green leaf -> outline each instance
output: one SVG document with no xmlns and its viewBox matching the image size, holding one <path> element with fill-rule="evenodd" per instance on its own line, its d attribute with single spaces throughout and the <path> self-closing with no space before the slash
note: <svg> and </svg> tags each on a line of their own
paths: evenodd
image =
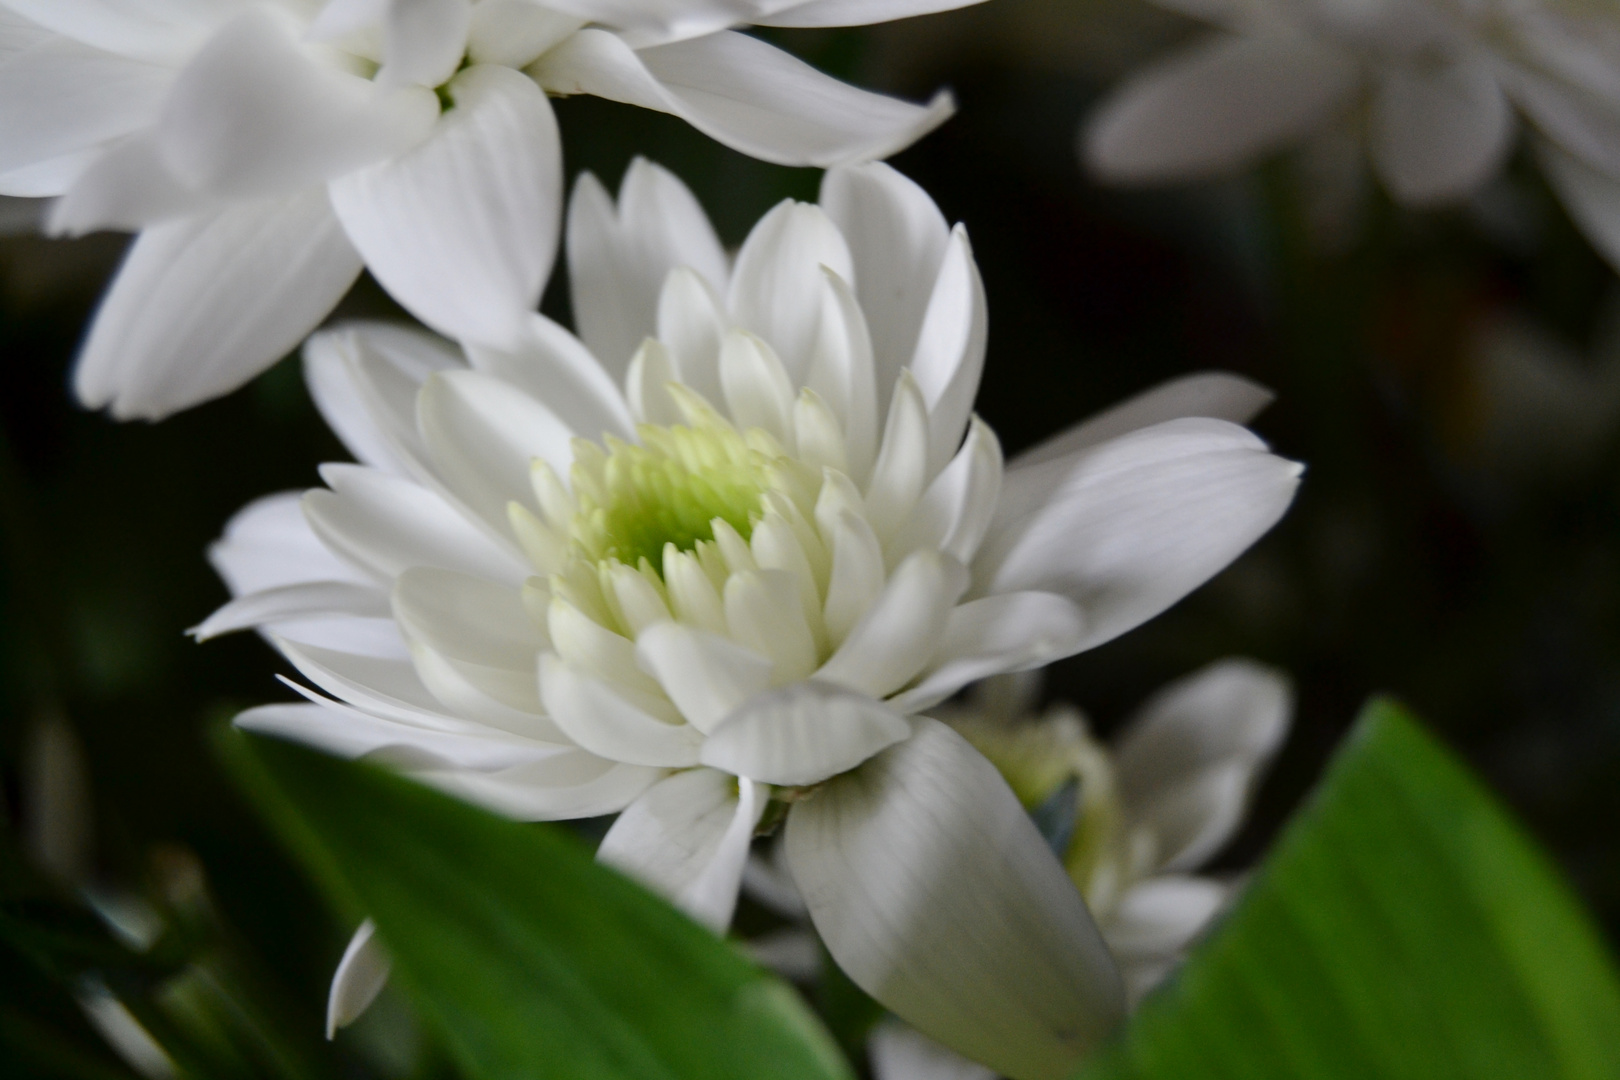
<svg viewBox="0 0 1620 1080">
<path fill-rule="evenodd" d="M 227 731 L 219 744 L 236 777 L 285 842 L 341 907 L 373 917 L 394 961 L 394 974 L 444 1039 L 467 1076 L 476 1080 L 749 1078 L 844 1080 L 850 1073 L 828 1037 L 791 988 L 753 965 L 724 942 L 639 886 L 596 863 L 578 841 L 554 826 L 511 823 L 378 769 L 332 759 L 286 743 Z"/>
<path fill-rule="evenodd" d="M 1620 983 L 1599 935 L 1548 861 L 1477 780 L 1393 703 L 1370 704 L 1311 803 L 1300 813 L 1225 924 L 1163 992 L 1147 1001 L 1120 1047 L 1082 1074 L 1086 1080 L 1196 1080 L 1237 1077 L 1247 1080 L 1453 1080 L 1613 1080 L 1620 1075 Z"/>
</svg>

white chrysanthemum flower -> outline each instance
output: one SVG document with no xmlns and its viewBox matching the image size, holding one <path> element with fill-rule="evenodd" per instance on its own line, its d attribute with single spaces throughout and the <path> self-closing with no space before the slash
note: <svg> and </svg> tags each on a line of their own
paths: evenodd
<svg viewBox="0 0 1620 1080">
<path fill-rule="evenodd" d="M 765 217 L 730 261 L 689 192 L 665 172 L 638 162 L 615 204 L 592 178 L 582 180 L 569 220 L 571 289 L 583 341 L 536 315 L 523 349 L 453 352 L 418 333 L 363 327 L 316 337 L 307 352 L 311 385 L 325 414 L 364 465 L 326 466 L 327 489 L 253 504 L 232 523 L 213 557 L 239 598 L 199 628 L 200 636 L 258 625 L 325 698 L 250 711 L 237 722 L 349 755 L 378 754 L 426 781 L 516 817 L 542 819 L 619 813 L 599 852 L 718 929 L 728 924 L 752 836 L 783 819 L 788 857 L 822 939 L 855 982 L 920 1029 L 1016 1078 L 1059 1077 L 1114 1024 L 1124 1004 L 1117 972 L 1075 889 L 997 770 L 950 727 L 919 714 L 975 679 L 1039 665 L 1108 640 L 1160 612 L 1223 567 L 1280 518 L 1300 473 L 1240 425 L 1268 396 L 1242 379 L 1201 375 L 1154 392 L 1054 439 L 1005 471 L 994 434 L 971 414 L 986 343 L 985 300 L 968 244 L 919 188 L 881 164 L 830 171 L 818 206 L 783 203 Z M 377 980 L 360 947 L 334 991 L 334 1019 L 350 1016 Z"/>
<path fill-rule="evenodd" d="M 1160 5 L 1218 25 L 1221 31 L 1134 77 L 1101 106 L 1084 131 L 1083 154 L 1099 175 L 1118 182 L 1184 179 L 1235 169 L 1330 126 L 1348 123 L 1364 135 L 1373 166 L 1391 195 L 1405 204 L 1423 205 L 1467 196 L 1497 174 L 1513 146 L 1517 112 L 1533 125 L 1549 176 L 1596 245 L 1620 263 L 1620 31 L 1613 9 L 1568 0 L 1155 0 Z"/>
<path fill-rule="evenodd" d="M 125 418 L 157 418 L 232 390 L 290 350 L 326 316 L 365 267 L 407 308 L 430 327 L 461 340 L 512 346 L 550 270 L 561 213 L 560 144 L 546 94 L 591 94 L 674 114 L 735 149 L 775 163 L 824 166 L 887 157 L 950 115 L 948 94 L 922 107 L 848 87 L 758 39 L 727 28 L 747 24 L 807 26 L 864 24 L 953 7 L 970 0 L 421 0 L 0 0 L 0 195 L 56 196 L 50 226 L 63 233 L 122 227 L 142 232 L 102 304 L 80 359 L 75 385 L 82 402 Z"/>
</svg>

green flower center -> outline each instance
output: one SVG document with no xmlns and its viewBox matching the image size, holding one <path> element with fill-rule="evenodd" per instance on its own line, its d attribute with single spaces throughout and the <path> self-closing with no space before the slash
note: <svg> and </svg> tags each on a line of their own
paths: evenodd
<svg viewBox="0 0 1620 1080">
<path fill-rule="evenodd" d="M 606 456 L 598 452 L 589 460 L 576 460 L 573 480 L 578 505 L 571 532 L 588 555 L 599 561 L 613 559 L 635 568 L 645 558 L 656 571 L 661 571 L 665 545 L 689 552 L 714 538 L 713 520 L 722 519 L 747 540 L 760 510 L 761 498 L 770 485 L 770 458 L 729 427 L 642 426 L 638 430 L 643 445 L 633 445 L 609 437 Z"/>
</svg>

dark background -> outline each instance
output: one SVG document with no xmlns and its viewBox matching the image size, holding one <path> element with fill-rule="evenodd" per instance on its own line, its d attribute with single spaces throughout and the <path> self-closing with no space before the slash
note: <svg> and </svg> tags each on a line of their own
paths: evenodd
<svg viewBox="0 0 1620 1080">
<path fill-rule="evenodd" d="M 1247 866 L 1306 792 L 1363 701 L 1376 692 L 1402 697 L 1488 779 L 1565 869 L 1610 936 L 1620 935 L 1620 452 L 1620 353 L 1608 327 L 1616 277 L 1575 232 L 1525 156 L 1474 204 L 1421 214 L 1400 211 L 1352 171 L 1335 206 L 1297 157 L 1279 159 L 1240 179 L 1152 191 L 1105 190 L 1084 178 L 1074 146 L 1080 117 L 1129 59 L 1186 30 L 1170 20 L 1029 0 L 1001 0 L 982 9 L 874 30 L 774 34 L 820 67 L 915 98 L 949 84 L 962 107 L 954 121 L 893 161 L 970 230 L 989 293 L 992 332 L 980 408 L 1011 452 L 1167 377 L 1218 367 L 1253 377 L 1280 395 L 1255 426 L 1282 453 L 1308 464 L 1301 496 L 1281 525 L 1238 563 L 1162 619 L 1053 670 L 1048 691 L 1081 704 L 1105 733 L 1158 685 L 1223 655 L 1245 653 L 1289 670 L 1299 686 L 1296 727 L 1225 867 Z M 74 347 L 125 239 L 100 235 L 68 244 L 23 236 L 0 241 L 0 501 L 7 572 L 0 584 L 0 775 L 8 820 L 25 819 L 24 764 L 31 734 L 45 717 L 63 717 L 82 743 L 94 797 L 97 879 L 162 890 L 178 862 L 204 870 L 216 927 L 290 1026 L 317 1037 L 327 981 L 350 927 L 335 924 L 256 825 L 211 758 L 205 732 L 244 706 L 289 695 L 273 681 L 278 661 L 250 634 L 197 646 L 181 634 L 226 598 L 202 554 L 231 512 L 260 494 L 315 484 L 315 464 L 344 456 L 311 407 L 293 359 L 233 395 L 159 424 L 117 424 L 73 406 L 66 388 Z M 730 244 L 782 196 L 813 198 L 819 174 L 764 165 L 718 147 L 671 118 L 586 98 L 558 102 L 571 173 L 587 167 L 615 185 L 634 151 L 674 168 L 697 191 Z M 340 1072 L 389 1071 L 384 1053 L 338 1042 Z M 1481 358 L 1504 327 L 1525 330 L 1504 369 Z M 345 313 L 389 314 L 388 300 L 363 282 Z M 564 318 L 567 288 L 556 281 L 544 306 Z"/>
</svg>

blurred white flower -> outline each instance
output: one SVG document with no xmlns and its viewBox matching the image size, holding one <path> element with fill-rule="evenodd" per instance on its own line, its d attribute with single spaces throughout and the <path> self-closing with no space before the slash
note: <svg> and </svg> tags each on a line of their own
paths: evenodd
<svg viewBox="0 0 1620 1080">
<path fill-rule="evenodd" d="M 732 262 L 690 193 L 667 172 L 637 162 L 615 203 L 592 177 L 582 178 L 569 211 L 569 270 L 581 339 L 535 314 L 518 349 L 468 345 L 464 358 L 423 335 L 367 326 L 315 337 L 306 352 L 310 384 L 326 416 L 364 465 L 326 466 L 328 489 L 258 502 L 237 516 L 212 555 L 238 598 L 198 628 L 199 637 L 258 625 L 325 698 L 249 711 L 237 723 L 354 756 L 377 755 L 437 786 L 522 819 L 620 814 L 598 853 L 721 930 L 728 924 L 755 829 L 784 820 L 787 857 L 821 938 L 855 982 L 919 1029 L 1015 1078 L 1059 1077 L 1114 1024 L 1123 1006 L 1117 972 L 1079 896 L 997 770 L 948 726 L 920 714 L 970 682 L 1089 649 L 1152 617 L 1216 573 L 1274 524 L 1290 503 L 1300 472 L 1240 425 L 1269 395 L 1236 377 L 1196 376 L 1162 388 L 1057 437 L 1005 471 L 995 435 L 971 413 L 987 344 L 984 296 L 968 243 L 917 186 L 881 164 L 832 170 L 818 206 L 784 202 L 758 223 Z M 366 997 L 338 986 L 339 1022 Z"/>
<path fill-rule="evenodd" d="M 747 24 L 806 26 L 862 24 L 948 8 L 973 0 L 546 0 L 147 0 L 0 0 L 0 196 L 58 196 L 50 227 L 65 234 L 118 227 L 141 232 L 105 298 L 80 356 L 75 386 L 81 401 L 122 418 L 155 418 L 228 392 L 292 349 L 328 314 L 365 266 L 411 312 L 434 329 L 463 340 L 513 347 L 547 277 L 561 214 L 561 148 L 547 94 L 593 94 L 678 115 L 732 148 L 777 163 L 824 166 L 888 156 L 942 122 L 954 108 L 947 93 L 920 107 L 844 85 L 758 39 L 727 28 Z"/>
<path fill-rule="evenodd" d="M 1425 205 L 1468 196 L 1497 174 L 1513 147 L 1518 114 L 1530 123 L 1549 175 L 1578 221 L 1610 260 L 1620 262 L 1620 21 L 1613 8 L 1567 0 L 1155 0 L 1159 5 L 1218 25 L 1220 31 L 1130 79 L 1097 109 L 1083 133 L 1083 153 L 1092 168 L 1105 179 L 1124 182 L 1185 179 L 1234 170 L 1327 128 L 1346 123 L 1362 133 L 1375 170 L 1393 197 L 1408 205 Z"/>
</svg>

